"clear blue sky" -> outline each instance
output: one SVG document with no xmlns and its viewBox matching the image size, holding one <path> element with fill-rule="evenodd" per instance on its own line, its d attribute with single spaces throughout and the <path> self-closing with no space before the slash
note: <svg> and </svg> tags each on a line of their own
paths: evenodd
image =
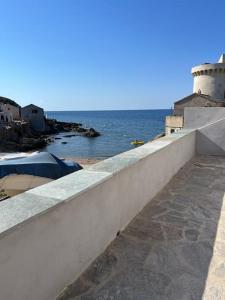
<svg viewBox="0 0 225 300">
<path fill-rule="evenodd" d="M 170 108 L 174 101 L 192 92 L 192 78 L 190 74 L 191 67 L 200 63 L 216 61 L 221 53 L 225 51 L 225 0 L 210 1 L 202 0 L 188 0 L 184 1 L 172 0 L 38 0 L 0 0 L 0 9 L 1 13 L 0 24 L 0 95 L 12 98 L 22 105 L 33 103 L 43 107 L 47 110 L 85 110 L 108 109 L 141 109 Z"/>
</svg>

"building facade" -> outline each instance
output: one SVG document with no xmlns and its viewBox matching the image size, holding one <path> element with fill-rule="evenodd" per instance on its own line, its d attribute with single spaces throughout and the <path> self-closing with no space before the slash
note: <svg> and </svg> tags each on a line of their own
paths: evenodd
<svg viewBox="0 0 225 300">
<path fill-rule="evenodd" d="M 4 122 L 8 122 L 8 119 L 11 123 L 11 121 L 16 120 L 20 120 L 21 118 L 20 106 L 14 101 L 8 98 L 0 96 L 0 114 L 1 112 L 0 121 L 2 122 L 4 118 Z"/>
<path fill-rule="evenodd" d="M 171 133 L 177 132 L 184 127 L 183 126 L 184 121 L 183 116 L 176 116 L 172 115 L 174 116 L 166 116 L 165 125 L 165 134 L 168 135 L 173 134 Z"/>
<path fill-rule="evenodd" d="M 0 124 L 4 124 L 11 123 L 13 122 L 13 118 L 11 113 L 10 112 L 6 112 L 0 111 Z"/>
<path fill-rule="evenodd" d="M 13 105 L 9 104 L 5 104 L 0 102 L 0 111 L 6 114 L 6 115 L 10 115 L 10 119 L 15 120 L 20 120 L 21 118 L 20 111 L 20 107 L 17 107 Z"/>
<path fill-rule="evenodd" d="M 173 115 L 178 116 L 183 116 L 184 114 L 184 108 L 187 107 L 223 107 L 225 106 L 225 102 L 212 99 L 210 96 L 205 95 L 201 94 L 194 93 L 174 103 L 174 108 Z"/>
<path fill-rule="evenodd" d="M 37 131 L 43 132 L 46 128 L 46 124 L 44 114 L 44 110 L 36 105 L 31 104 L 26 106 L 21 109 L 21 117 L 23 121 L 29 122 L 32 128 L 33 129 Z"/>
</svg>

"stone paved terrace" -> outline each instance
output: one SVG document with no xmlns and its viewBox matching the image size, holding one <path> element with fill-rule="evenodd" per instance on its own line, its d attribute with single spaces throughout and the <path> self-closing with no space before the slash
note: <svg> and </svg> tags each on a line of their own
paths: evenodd
<svg viewBox="0 0 225 300">
<path fill-rule="evenodd" d="M 225 157 L 198 156 L 182 169 L 162 191 L 158 194 L 111 244 L 99 258 L 84 272 L 82 276 L 63 291 L 58 300 L 67 300 L 71 299 L 88 300 L 94 299 L 103 300 L 161 300 L 168 299 L 172 300 L 225 299 L 225 209 L 223 205 L 225 185 Z"/>
</svg>

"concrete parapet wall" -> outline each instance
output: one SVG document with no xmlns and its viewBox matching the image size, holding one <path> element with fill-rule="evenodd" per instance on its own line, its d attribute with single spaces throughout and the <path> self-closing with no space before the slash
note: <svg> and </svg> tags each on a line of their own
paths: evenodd
<svg viewBox="0 0 225 300">
<path fill-rule="evenodd" d="M 216 155 L 221 156 L 225 155 L 225 119 L 223 119 L 198 129 L 197 131 L 196 148 L 198 154 L 211 155 Z"/>
<path fill-rule="evenodd" d="M 179 170 L 188 161 L 194 156 L 196 147 L 196 130 L 183 130 L 168 137 L 162 138 L 130 151 L 123 153 L 92 166 L 87 170 L 82 170 L 40 187 L 34 189 L 0 203 L 0 299 L 35 300 L 52 300 L 58 295 L 62 288 L 80 275 L 90 264 L 109 244 L 115 238 L 117 233 L 125 227 L 138 213 L 170 180 Z"/>
<path fill-rule="evenodd" d="M 225 118 L 225 107 L 185 107 L 184 110 L 184 128 L 198 128 L 212 123 Z"/>
</svg>

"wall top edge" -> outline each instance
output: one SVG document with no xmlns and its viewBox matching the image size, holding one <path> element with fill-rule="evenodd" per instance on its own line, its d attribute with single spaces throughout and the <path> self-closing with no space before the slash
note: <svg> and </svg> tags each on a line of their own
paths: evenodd
<svg viewBox="0 0 225 300">
<path fill-rule="evenodd" d="M 191 133 L 195 129 L 183 129 L 178 132 L 147 143 L 146 144 L 135 149 L 130 150 L 100 162 L 84 170 L 81 170 L 39 187 L 35 188 L 24 193 L 0 202 L 0 238 L 4 237 L 4 235 L 26 222 L 30 222 L 31 220 L 68 201 L 77 197 L 81 194 L 92 189 L 98 185 L 108 180 L 125 169 L 130 167 L 139 161 L 150 156 Z"/>
<path fill-rule="evenodd" d="M 217 63 L 213 64 L 204 64 L 196 66 L 191 69 L 191 73 L 195 73 L 195 72 L 207 70 L 214 69 L 222 69 L 220 68 L 224 69 L 225 67 L 225 63 Z"/>
</svg>

